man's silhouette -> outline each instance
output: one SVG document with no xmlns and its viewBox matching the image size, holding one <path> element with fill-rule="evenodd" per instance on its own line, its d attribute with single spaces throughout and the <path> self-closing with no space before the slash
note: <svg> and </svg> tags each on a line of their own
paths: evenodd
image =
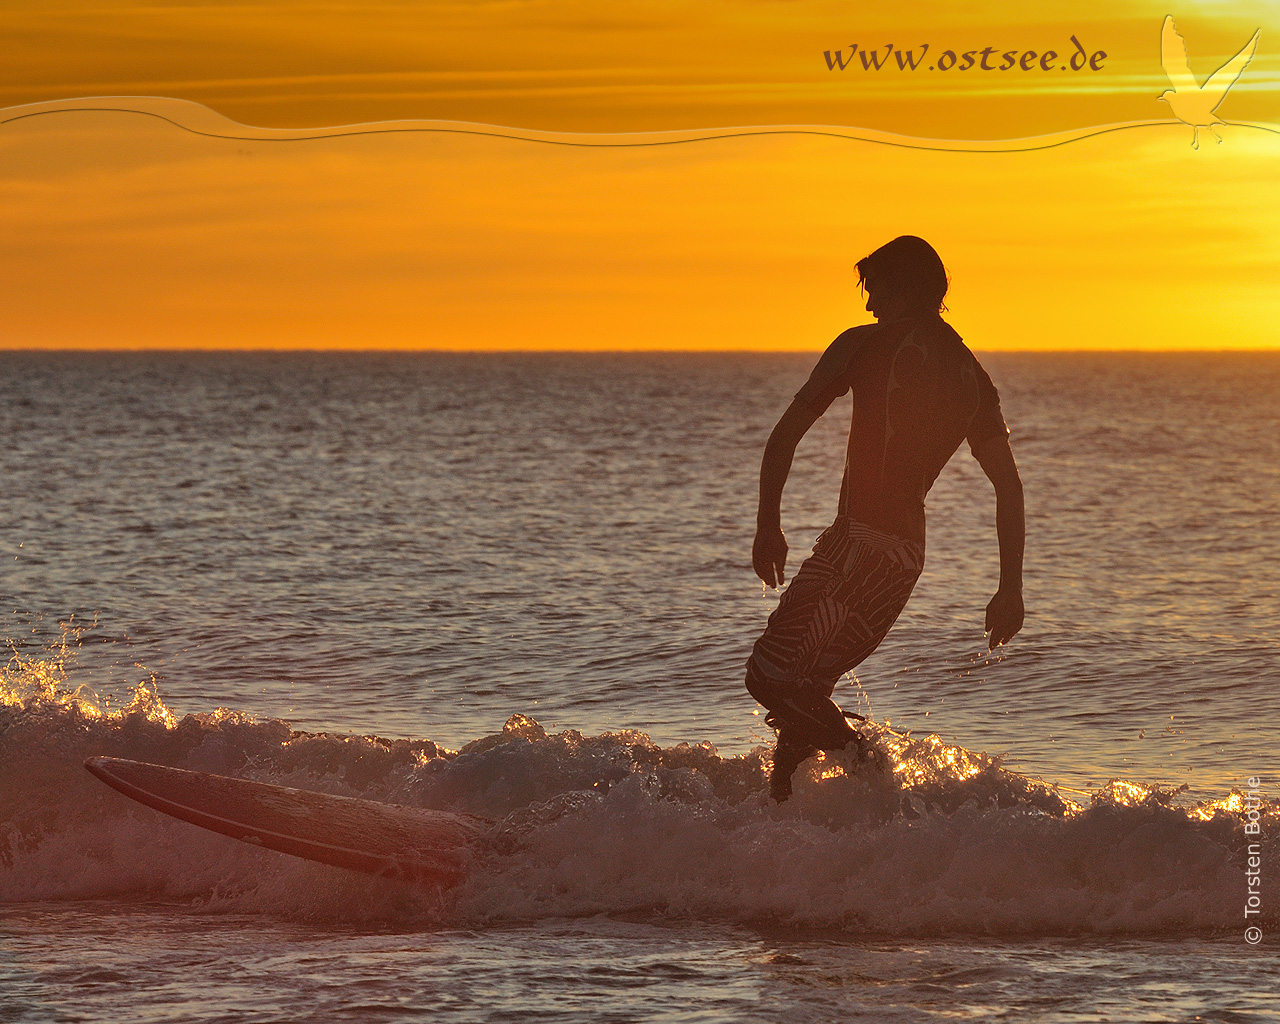
<svg viewBox="0 0 1280 1024">
<path fill-rule="evenodd" d="M 995 386 L 959 336 L 940 316 L 949 281 L 937 252 L 920 237 L 900 236 L 856 263 L 869 310 L 879 322 L 848 329 L 833 341 L 770 435 L 762 461 L 757 532 L 753 547 L 754 570 L 768 586 L 782 586 L 788 547 L 780 525 L 780 498 L 798 442 L 837 397 L 853 390 L 853 415 L 837 515 L 781 597 L 747 664 L 746 689 L 770 711 L 765 721 L 778 729 L 770 793 L 780 802 L 791 794 L 791 777 L 798 765 L 819 750 L 840 749 L 859 738 L 831 697 L 837 680 L 875 650 L 903 609 L 922 570 L 925 550 L 925 496 L 946 463 L 965 439 L 996 490 L 996 520 L 1001 566 L 1000 588 L 985 610 L 991 648 L 1012 638 L 1023 626 L 1022 573 L 1024 518 L 1022 490 Z"/>
</svg>

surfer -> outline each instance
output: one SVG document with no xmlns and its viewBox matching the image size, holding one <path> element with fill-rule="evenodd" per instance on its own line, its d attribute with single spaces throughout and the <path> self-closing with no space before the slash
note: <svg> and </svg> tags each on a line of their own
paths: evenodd
<svg viewBox="0 0 1280 1024">
<path fill-rule="evenodd" d="M 957 333 L 941 318 L 948 281 L 941 258 L 925 240 L 910 235 L 897 237 L 855 264 L 868 309 L 878 322 L 847 329 L 832 342 L 771 433 L 762 458 L 757 529 L 751 554 L 755 571 L 768 587 L 782 587 L 788 547 L 779 519 L 781 496 L 799 440 L 838 397 L 853 392 L 853 413 L 837 515 L 783 593 L 747 663 L 746 688 L 768 711 L 765 722 L 778 730 L 769 790 L 776 801 L 788 799 L 795 768 L 819 750 L 841 749 L 860 738 L 832 697 L 837 680 L 875 651 L 903 609 L 922 570 L 925 551 L 925 496 L 948 460 L 965 440 L 995 489 L 1001 583 L 985 612 L 990 649 L 1011 639 L 1023 625 L 1022 572 L 1024 517 L 1022 488 L 994 384 Z"/>
</svg>

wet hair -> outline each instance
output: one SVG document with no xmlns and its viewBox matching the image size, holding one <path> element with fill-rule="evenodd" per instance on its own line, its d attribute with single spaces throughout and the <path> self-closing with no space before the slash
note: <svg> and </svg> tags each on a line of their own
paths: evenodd
<svg viewBox="0 0 1280 1024">
<path fill-rule="evenodd" d="M 872 287 L 906 295 L 912 308 L 924 308 L 932 313 L 947 309 L 943 300 L 949 286 L 948 276 L 939 255 L 927 241 L 914 235 L 903 235 L 892 240 L 857 262 L 856 267 L 859 277 L 859 285 L 865 291 Z"/>
</svg>

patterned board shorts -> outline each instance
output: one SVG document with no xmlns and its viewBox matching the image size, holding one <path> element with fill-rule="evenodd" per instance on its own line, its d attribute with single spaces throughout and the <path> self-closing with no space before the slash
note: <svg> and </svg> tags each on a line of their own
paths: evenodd
<svg viewBox="0 0 1280 1024">
<path fill-rule="evenodd" d="M 829 699 L 840 677 L 864 660 L 880 644 L 904 608 L 924 565 L 925 543 L 899 538 L 842 515 L 822 535 L 783 593 L 748 661 L 747 689 L 762 703 L 770 707 L 772 695 L 793 695 L 800 691 Z"/>
</svg>

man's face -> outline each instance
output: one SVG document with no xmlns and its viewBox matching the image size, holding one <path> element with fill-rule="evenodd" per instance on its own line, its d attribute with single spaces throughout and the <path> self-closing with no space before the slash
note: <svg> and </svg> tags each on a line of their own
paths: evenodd
<svg viewBox="0 0 1280 1024">
<path fill-rule="evenodd" d="M 878 319 L 880 318 L 880 314 L 877 310 L 876 297 L 875 291 L 868 284 L 866 293 L 867 299 L 865 309 Z"/>
<path fill-rule="evenodd" d="M 889 289 L 877 285 L 875 279 L 868 279 L 864 283 L 867 295 L 866 310 L 871 313 L 877 320 L 892 319 L 898 318 L 904 314 L 905 308 L 897 293 Z"/>
<path fill-rule="evenodd" d="M 867 296 L 866 310 L 879 320 L 886 316 L 891 303 L 887 301 L 886 290 L 878 286 L 874 279 L 869 279 L 864 282 Z"/>
</svg>

